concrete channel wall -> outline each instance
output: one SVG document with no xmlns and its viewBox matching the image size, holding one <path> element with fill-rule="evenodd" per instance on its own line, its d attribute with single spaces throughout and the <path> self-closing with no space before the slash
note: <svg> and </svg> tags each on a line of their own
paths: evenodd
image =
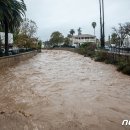
<svg viewBox="0 0 130 130">
<path fill-rule="evenodd" d="M 27 59 L 31 58 L 37 54 L 37 51 L 32 51 L 30 52 L 22 53 L 15 55 L 8 56 L 0 57 L 0 69 L 4 69 L 5 68 L 16 64 L 20 62 L 21 61 L 27 60 Z"/>
</svg>

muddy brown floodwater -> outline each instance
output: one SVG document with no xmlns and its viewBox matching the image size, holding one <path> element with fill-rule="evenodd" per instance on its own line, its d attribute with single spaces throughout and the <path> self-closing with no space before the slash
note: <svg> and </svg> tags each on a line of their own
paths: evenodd
<svg viewBox="0 0 130 130">
<path fill-rule="evenodd" d="M 57 50 L 51 51 L 45 51 L 40 54 L 27 61 L 22 62 L 17 65 L 6 70 L 0 71 L 0 130 L 126 130 L 130 130 L 130 126 L 122 126 L 122 121 L 125 119 L 130 120 L 130 77 L 117 72 L 114 66 L 96 62 L 88 58 L 82 56 L 78 54 L 66 51 L 61 51 Z"/>
</svg>

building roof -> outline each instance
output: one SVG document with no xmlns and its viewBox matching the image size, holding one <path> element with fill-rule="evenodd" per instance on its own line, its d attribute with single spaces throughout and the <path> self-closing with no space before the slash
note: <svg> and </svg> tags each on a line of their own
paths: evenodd
<svg viewBox="0 0 130 130">
<path fill-rule="evenodd" d="M 90 34 L 83 34 L 79 35 L 72 36 L 75 37 L 91 37 L 95 38 L 95 36 Z"/>
</svg>

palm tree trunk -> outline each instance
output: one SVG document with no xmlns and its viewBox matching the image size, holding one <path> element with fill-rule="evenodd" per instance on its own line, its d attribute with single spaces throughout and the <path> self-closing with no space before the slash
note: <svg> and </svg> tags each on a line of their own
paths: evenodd
<svg viewBox="0 0 130 130">
<path fill-rule="evenodd" d="M 8 55 L 9 46 L 8 45 L 8 36 L 9 28 L 8 23 L 5 19 L 5 24 L 4 22 L 5 26 L 5 55 Z"/>
<path fill-rule="evenodd" d="M 95 27 L 94 29 L 94 37 L 95 35 Z"/>
<path fill-rule="evenodd" d="M 4 55 L 3 54 L 1 48 L 2 44 L 1 35 L 0 36 L 0 56 Z"/>
<path fill-rule="evenodd" d="M 0 37 L 0 51 L 1 49 L 2 43 L 1 34 Z"/>
</svg>

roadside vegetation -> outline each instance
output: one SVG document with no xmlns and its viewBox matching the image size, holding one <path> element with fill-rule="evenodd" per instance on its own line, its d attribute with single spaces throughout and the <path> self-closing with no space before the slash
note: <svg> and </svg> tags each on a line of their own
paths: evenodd
<svg viewBox="0 0 130 130">
<path fill-rule="evenodd" d="M 30 50 L 34 50 L 38 48 L 39 46 L 39 41 L 41 42 L 36 36 L 37 30 L 37 26 L 35 22 L 36 21 L 30 20 L 26 18 L 27 19 L 23 19 L 19 28 L 17 28 L 16 32 L 14 34 L 14 46 L 16 46 L 20 48 L 25 48 L 26 51 Z"/>
<path fill-rule="evenodd" d="M 88 56 L 92 58 L 96 55 L 95 54 L 96 44 L 94 43 L 88 42 L 90 43 L 85 43 L 80 46 L 77 50 L 79 54 L 81 54 L 85 56 Z"/>
<path fill-rule="evenodd" d="M 118 54 L 109 53 L 108 51 L 101 49 L 97 48 L 96 45 L 96 44 L 89 43 L 86 43 L 82 44 L 77 50 L 76 48 L 76 52 L 85 56 L 91 57 L 93 59 L 98 62 L 103 62 L 107 64 L 112 64 L 116 66 L 118 71 L 123 72 L 125 74 L 130 75 L 130 56 L 122 56 Z"/>
<path fill-rule="evenodd" d="M 26 6 L 24 2 L 24 0 L 1 0 L 0 3 L 0 32 L 4 32 L 5 36 L 4 41 L 3 38 L 2 40 L 0 35 L 0 39 L 0 56 L 6 56 L 19 53 L 22 52 L 31 51 L 29 50 L 39 49 L 39 40 L 36 36 L 37 27 L 36 23 L 32 20 L 27 19 L 23 18 L 26 16 L 26 10 L 27 10 Z M 9 41 L 9 37 L 8 35 L 9 33 L 13 34 L 13 44 L 10 45 Z"/>
</svg>

